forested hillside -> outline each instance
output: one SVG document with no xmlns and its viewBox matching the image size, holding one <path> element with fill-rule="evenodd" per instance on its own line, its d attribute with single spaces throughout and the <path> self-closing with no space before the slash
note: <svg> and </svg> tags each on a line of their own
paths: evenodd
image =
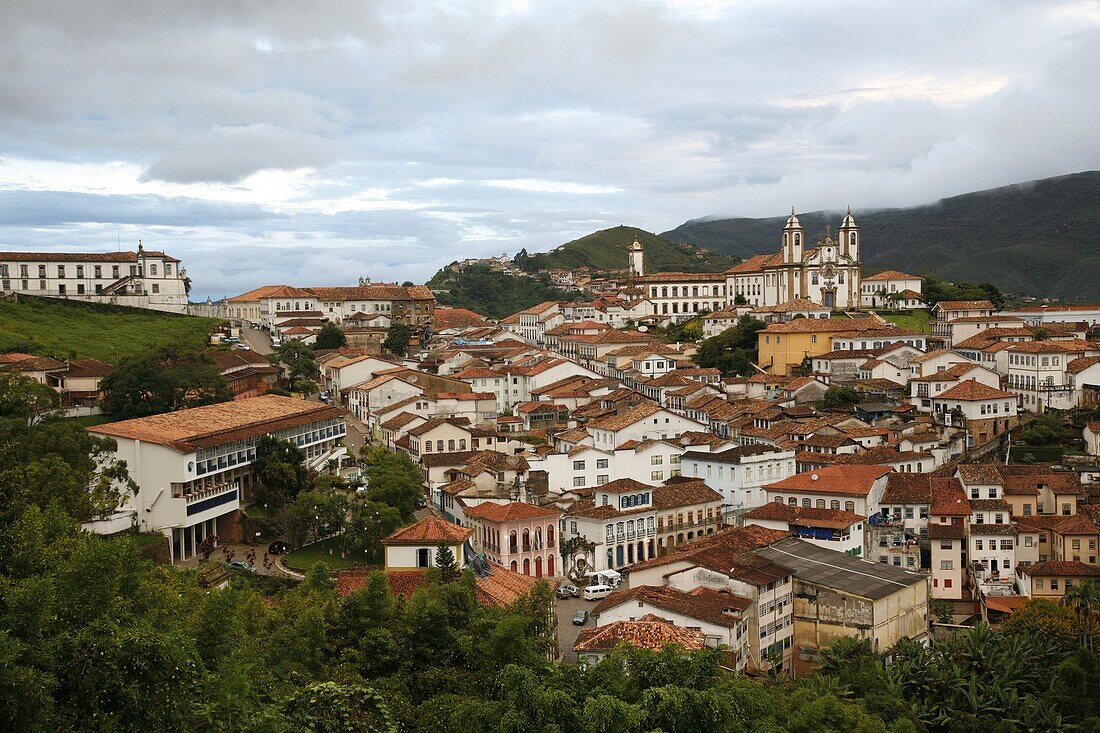
<svg viewBox="0 0 1100 733">
<path fill-rule="evenodd" d="M 441 270 L 427 283 L 436 293 L 437 302 L 444 305 L 469 309 L 495 320 L 548 300 L 576 300 L 581 298 L 581 293 L 571 293 L 552 286 L 546 278 L 514 276 L 492 271 L 487 266 L 471 266 L 460 272 Z"/>
<path fill-rule="evenodd" d="M 626 270 L 628 263 L 628 247 L 637 239 L 644 249 L 645 268 L 646 272 L 671 271 L 696 272 L 720 272 L 738 263 L 739 259 L 702 250 L 692 245 L 670 241 L 635 227 L 619 226 L 598 231 L 562 245 L 548 252 L 526 256 L 522 252 L 516 259 L 516 264 L 529 273 L 541 269 L 569 269 L 585 266 L 598 270 Z"/>
<path fill-rule="evenodd" d="M 863 261 L 868 268 L 897 269 L 916 274 L 930 274 L 943 279 L 993 283 L 1003 290 L 1020 294 L 1077 299 L 1100 299 L 1100 171 L 1092 171 L 956 196 L 928 205 L 902 209 L 853 211 L 863 231 Z M 690 221 L 661 235 L 675 242 L 689 242 L 719 252 L 743 257 L 777 250 L 786 215 L 768 218 L 720 218 Z M 842 212 L 798 212 L 811 243 L 824 234 L 826 222 L 837 228 Z"/>
</svg>

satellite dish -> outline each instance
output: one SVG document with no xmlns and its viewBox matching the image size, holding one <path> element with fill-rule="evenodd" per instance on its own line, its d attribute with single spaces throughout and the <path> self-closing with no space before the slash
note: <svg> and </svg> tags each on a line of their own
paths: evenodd
<svg viewBox="0 0 1100 733">
<path fill-rule="evenodd" d="M 811 480 L 816 481 L 818 480 L 819 476 L 815 473 L 816 474 L 811 474 Z"/>
</svg>

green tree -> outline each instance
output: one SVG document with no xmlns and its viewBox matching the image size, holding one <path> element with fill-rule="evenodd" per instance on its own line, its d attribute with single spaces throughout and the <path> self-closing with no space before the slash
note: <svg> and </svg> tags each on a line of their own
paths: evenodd
<svg viewBox="0 0 1100 733">
<path fill-rule="evenodd" d="M 423 479 L 416 465 L 404 454 L 397 454 L 376 447 L 367 453 L 367 465 L 368 487 L 366 493 L 368 499 L 386 504 L 397 509 L 403 518 L 410 518 L 419 500 L 423 495 Z"/>
<path fill-rule="evenodd" d="M 58 394 L 54 389 L 31 378 L 18 373 L 1 373 L 0 378 L 0 417 L 21 419 L 32 425 L 38 423 L 47 418 L 58 414 L 59 398 Z"/>
<path fill-rule="evenodd" d="M 699 350 L 693 358 L 696 364 L 705 368 L 717 368 L 726 376 L 742 375 L 747 376 L 755 372 L 753 365 L 757 356 L 757 332 L 764 327 L 763 322 L 745 315 L 738 321 L 737 325 L 709 339 L 705 339 L 700 343 Z"/>
<path fill-rule="evenodd" d="M 297 340 L 291 339 L 283 342 L 269 355 L 269 359 L 273 365 L 282 367 L 284 374 L 284 383 L 292 387 L 305 381 L 314 382 L 320 378 L 320 370 L 315 359 L 312 347 Z"/>
<path fill-rule="evenodd" d="M 252 465 L 253 473 L 259 483 L 254 489 L 254 495 L 257 501 L 276 509 L 293 500 L 302 492 L 308 489 L 310 484 L 310 476 L 305 464 L 305 454 L 292 443 L 266 435 L 261 437 L 257 444 L 256 457 Z"/>
<path fill-rule="evenodd" d="M 404 357 L 407 352 L 409 342 L 411 338 L 411 331 L 407 325 L 397 322 L 391 324 L 386 337 L 382 345 L 385 350 L 391 354 L 398 357 Z"/>
<path fill-rule="evenodd" d="M 382 695 L 372 688 L 360 685 L 345 685 L 334 682 L 315 682 L 290 695 L 281 706 L 283 724 L 287 731 L 309 731 L 313 733 L 398 733 L 399 727 L 392 717 Z"/>
<path fill-rule="evenodd" d="M 1048 409 L 1032 421 L 1023 429 L 1022 434 L 1024 441 L 1030 445 L 1053 445 L 1062 442 L 1066 436 L 1066 431 L 1060 411 Z"/>
<path fill-rule="evenodd" d="M 357 497 L 350 502 L 341 540 L 344 552 L 350 557 L 363 558 L 366 564 L 380 564 L 383 560 L 383 548 L 380 541 L 395 531 L 405 522 L 403 516 L 398 509 L 386 503 Z"/>
<path fill-rule="evenodd" d="M 858 397 L 852 389 L 840 386 L 831 386 L 826 391 L 823 397 L 822 406 L 827 409 L 840 409 L 850 407 L 858 402 Z"/>
<path fill-rule="evenodd" d="M 101 387 L 106 394 L 103 404 L 103 411 L 115 419 L 128 419 L 232 400 L 232 395 L 225 379 L 209 356 L 199 352 L 188 352 L 170 346 L 160 348 L 146 356 L 126 359 L 111 373 L 102 380 Z"/>
<path fill-rule="evenodd" d="M 435 557 L 435 567 L 439 570 L 441 578 L 444 583 L 450 583 L 457 579 L 460 573 L 455 558 L 454 554 L 450 547 L 441 542 L 436 548 Z"/>
<path fill-rule="evenodd" d="M 315 348 L 319 350 L 326 349 L 336 349 L 345 346 L 347 341 L 345 334 L 337 325 L 331 322 L 326 322 L 318 333 L 315 339 Z"/>
</svg>

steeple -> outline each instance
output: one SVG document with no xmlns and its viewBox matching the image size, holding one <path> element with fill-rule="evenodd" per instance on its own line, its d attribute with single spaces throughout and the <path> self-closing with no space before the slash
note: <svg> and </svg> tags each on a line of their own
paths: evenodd
<svg viewBox="0 0 1100 733">
<path fill-rule="evenodd" d="M 802 250 L 804 234 L 803 228 L 795 214 L 795 208 L 792 206 L 791 214 L 784 227 L 783 240 L 783 255 L 785 263 L 797 263 L 802 261 Z"/>
<path fill-rule="evenodd" d="M 644 273 L 644 255 L 643 246 L 636 237 L 633 242 L 629 247 L 628 255 L 629 265 L 629 277 L 641 277 Z"/>
<path fill-rule="evenodd" d="M 859 261 L 859 243 L 860 236 L 859 227 L 852 215 L 850 205 L 838 231 L 838 236 L 840 248 L 840 253 L 854 261 Z"/>
</svg>

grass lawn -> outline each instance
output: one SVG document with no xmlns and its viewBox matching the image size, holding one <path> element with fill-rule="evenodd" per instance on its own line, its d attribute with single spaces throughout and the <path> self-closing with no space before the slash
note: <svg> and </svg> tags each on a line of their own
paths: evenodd
<svg viewBox="0 0 1100 733">
<path fill-rule="evenodd" d="M 362 558 L 340 558 L 340 539 L 338 535 L 312 544 L 298 549 L 288 554 L 285 560 L 287 566 L 300 572 L 305 572 L 312 568 L 317 562 L 323 562 L 333 569 L 341 569 L 366 565 Z"/>
<path fill-rule="evenodd" d="M 878 313 L 883 319 L 902 328 L 916 332 L 926 334 L 931 332 L 931 324 L 934 320 L 929 312 L 921 310 L 916 310 L 911 313 L 905 314 L 888 314 Z"/>
<path fill-rule="evenodd" d="M 89 427 L 110 422 L 114 419 L 106 415 L 92 415 L 90 416 L 86 416 L 67 418 L 66 419 L 73 423 L 80 425 L 84 427 Z"/>
<path fill-rule="evenodd" d="M 20 296 L 19 302 L 0 302 L 0 351 L 21 350 L 63 358 L 72 356 L 93 358 L 115 363 L 125 357 L 142 353 L 163 345 L 176 344 L 193 349 L 202 349 L 207 343 L 209 334 L 218 323 L 217 319 L 193 317 L 132 308 Z"/>
</svg>

